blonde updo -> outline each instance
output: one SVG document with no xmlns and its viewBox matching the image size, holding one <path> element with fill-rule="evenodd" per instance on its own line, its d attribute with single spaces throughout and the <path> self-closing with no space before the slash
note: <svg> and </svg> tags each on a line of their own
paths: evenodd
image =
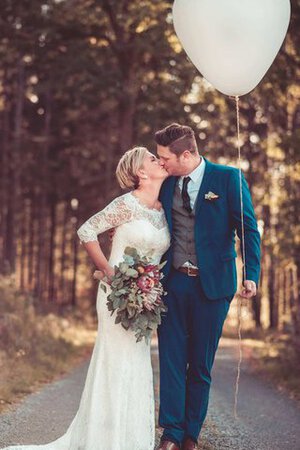
<svg viewBox="0 0 300 450">
<path fill-rule="evenodd" d="M 148 151 L 145 147 L 134 147 L 124 153 L 120 160 L 116 169 L 116 176 L 120 186 L 123 189 L 136 189 L 139 185 L 139 178 L 137 174 L 138 170 L 142 167 L 144 159 Z"/>
</svg>

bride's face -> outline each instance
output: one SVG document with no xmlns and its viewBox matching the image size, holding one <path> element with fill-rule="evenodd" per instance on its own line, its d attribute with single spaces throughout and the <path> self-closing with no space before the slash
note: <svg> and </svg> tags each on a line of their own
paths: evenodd
<svg viewBox="0 0 300 450">
<path fill-rule="evenodd" d="M 178 158 L 176 154 L 170 151 L 169 147 L 166 147 L 159 145 L 157 147 L 157 153 L 160 159 L 161 163 L 167 171 L 169 175 L 174 175 L 179 176 L 183 175 L 184 169 L 181 162 L 180 157 Z"/>
<path fill-rule="evenodd" d="M 153 154 L 149 152 L 148 152 L 145 157 L 143 162 L 143 166 L 141 169 L 141 179 L 144 176 L 151 180 L 160 179 L 164 179 L 168 177 L 168 173 L 164 167 L 161 164 L 158 158 Z"/>
</svg>

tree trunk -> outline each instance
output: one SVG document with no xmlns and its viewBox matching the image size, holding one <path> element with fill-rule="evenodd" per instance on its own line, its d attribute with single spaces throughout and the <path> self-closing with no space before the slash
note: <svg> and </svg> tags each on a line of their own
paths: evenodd
<svg viewBox="0 0 300 450">
<path fill-rule="evenodd" d="M 34 278 L 35 256 L 35 248 L 36 226 L 36 219 L 35 198 L 34 195 L 30 202 L 28 213 L 28 231 L 29 235 L 28 248 L 28 269 L 27 273 L 28 275 L 27 282 L 28 288 L 32 291 L 34 287 Z"/>
<path fill-rule="evenodd" d="M 51 199 L 50 210 L 50 231 L 49 254 L 49 260 L 48 277 L 49 281 L 48 292 L 48 301 L 54 301 L 55 281 L 54 265 L 55 249 L 56 222 L 56 199 L 53 195 Z"/>
<path fill-rule="evenodd" d="M 6 70 L 3 76 L 2 84 L 3 92 L 2 96 L 4 105 L 3 106 L 4 109 L 2 115 L 2 148 L 0 154 L 0 203 L 1 207 L 0 214 L 0 269 L 1 273 L 6 273 L 6 258 L 7 224 L 8 194 L 9 189 L 8 170 L 9 139 L 9 102 L 6 85 Z"/>
<path fill-rule="evenodd" d="M 130 149 L 133 143 L 133 132 L 134 130 L 133 123 L 136 110 L 136 102 L 138 94 L 139 88 L 139 84 L 133 64 L 130 70 L 126 69 L 127 73 L 126 79 L 124 81 L 123 90 L 123 94 L 120 100 L 119 111 L 119 140 L 121 152 L 123 153 L 127 150 Z"/>
<path fill-rule="evenodd" d="M 272 329 L 276 329 L 278 324 L 278 316 L 276 296 L 276 277 L 275 264 L 270 257 L 268 276 L 268 286 L 269 308 L 269 327 Z"/>
<path fill-rule="evenodd" d="M 72 287 L 71 291 L 72 293 L 71 298 L 71 302 L 72 306 L 76 306 L 77 301 L 76 296 L 77 277 L 78 261 L 78 241 L 76 233 L 77 225 L 77 217 L 74 216 L 73 218 L 73 270 Z"/>
<path fill-rule="evenodd" d="M 291 294 L 290 299 L 291 311 L 291 315 L 293 328 L 295 335 L 300 336 L 300 310 L 299 275 L 299 266 L 298 268 L 296 264 L 294 265 L 293 265 L 290 271 Z"/>
<path fill-rule="evenodd" d="M 46 286 L 48 275 L 47 267 L 48 263 L 48 258 L 46 242 L 47 242 L 47 189 L 48 171 L 47 166 L 50 141 L 51 112 L 51 95 L 49 87 L 46 93 L 45 129 L 44 127 L 44 144 L 41 149 L 41 176 L 39 197 L 38 220 L 38 251 L 36 263 L 36 277 L 35 294 L 38 298 L 42 299 L 47 288 Z"/>
<path fill-rule="evenodd" d="M 24 202 L 24 204 L 22 212 L 21 229 L 21 233 L 18 237 L 20 244 L 19 270 L 20 278 L 20 287 L 21 291 L 25 291 L 25 277 L 27 269 L 26 259 L 27 247 L 27 231 L 26 227 L 27 221 L 27 202 Z"/>
<path fill-rule="evenodd" d="M 264 274 L 263 273 L 263 268 L 261 272 L 261 274 L 260 281 L 257 294 L 255 297 L 254 301 L 252 303 L 252 308 L 254 316 L 255 323 L 255 327 L 257 328 L 261 328 L 261 304 L 262 292 L 263 278 Z M 265 266 L 262 263 L 262 268 Z"/>
<path fill-rule="evenodd" d="M 66 258 L 66 242 L 67 244 L 66 238 L 67 234 L 68 214 L 68 205 L 66 201 L 63 204 L 63 217 L 61 235 L 61 239 L 60 266 L 60 282 L 59 291 L 60 303 L 66 303 L 64 297 L 65 280 Z"/>
<path fill-rule="evenodd" d="M 8 262 L 10 271 L 14 273 L 16 266 L 16 239 L 19 234 L 19 221 L 18 217 L 20 208 L 19 202 L 20 192 L 20 179 L 22 159 L 20 154 L 22 138 L 22 121 L 24 105 L 25 76 L 24 69 L 24 63 L 23 58 L 20 58 L 18 69 L 18 73 L 15 108 L 14 127 L 14 135 L 12 148 L 10 157 L 9 172 L 10 185 L 8 191 L 8 195 L 7 226 L 5 253 L 5 258 Z"/>
</svg>

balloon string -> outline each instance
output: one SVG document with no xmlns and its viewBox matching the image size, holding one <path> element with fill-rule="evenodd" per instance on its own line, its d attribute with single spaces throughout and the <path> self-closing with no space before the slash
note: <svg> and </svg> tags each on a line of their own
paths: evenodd
<svg viewBox="0 0 300 450">
<path fill-rule="evenodd" d="M 240 197 L 241 219 L 241 239 L 242 247 L 243 269 L 243 275 L 245 281 L 246 279 L 246 270 L 245 247 L 245 242 L 244 219 L 244 208 L 243 204 L 242 185 L 242 176 L 241 159 L 241 155 L 240 132 L 240 124 L 239 101 L 239 97 L 237 96 L 235 98 L 236 104 L 236 108 L 237 130 L 237 137 L 238 157 L 239 179 Z"/>
<path fill-rule="evenodd" d="M 242 327 L 242 302 L 240 296 L 238 299 L 238 326 L 239 354 L 239 358 L 237 366 L 237 372 L 235 384 L 234 405 L 234 418 L 236 419 L 238 418 L 237 411 L 237 404 L 239 387 L 241 368 L 243 354 L 242 351 L 242 337 L 241 333 Z"/>
<path fill-rule="evenodd" d="M 239 176 L 240 199 L 241 217 L 241 235 L 243 267 L 243 279 L 246 280 L 246 271 L 245 248 L 244 218 L 243 198 L 242 191 L 242 180 L 241 157 L 240 130 L 239 96 L 235 96 L 236 108 L 237 135 L 238 160 Z M 234 407 L 234 416 L 237 420 L 237 403 L 239 387 L 240 376 L 242 360 L 243 355 L 242 350 L 242 332 L 241 334 L 242 326 L 242 300 L 240 296 L 238 298 L 238 330 L 239 352 L 239 358 L 237 368 L 237 374 L 235 384 Z"/>
</svg>

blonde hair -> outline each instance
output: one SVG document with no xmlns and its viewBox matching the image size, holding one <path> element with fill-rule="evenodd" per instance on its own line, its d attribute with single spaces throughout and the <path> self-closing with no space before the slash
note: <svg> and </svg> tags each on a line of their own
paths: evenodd
<svg viewBox="0 0 300 450">
<path fill-rule="evenodd" d="M 142 167 L 144 159 L 148 151 L 146 147 L 134 147 L 124 153 L 119 162 L 116 169 L 116 176 L 120 186 L 123 189 L 129 189 L 133 188 L 136 189 L 139 185 L 139 178 L 137 174 L 138 170 Z"/>
</svg>

